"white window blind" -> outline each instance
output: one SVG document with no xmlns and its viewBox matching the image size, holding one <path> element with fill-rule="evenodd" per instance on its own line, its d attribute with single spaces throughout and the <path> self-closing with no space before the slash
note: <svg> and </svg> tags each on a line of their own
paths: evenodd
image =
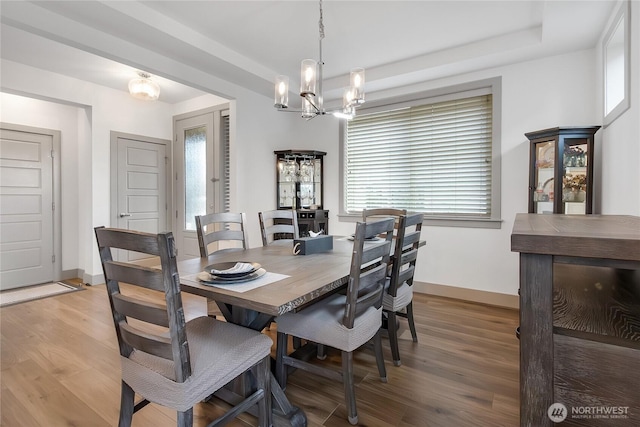
<svg viewBox="0 0 640 427">
<path fill-rule="evenodd" d="M 346 213 L 359 213 L 363 208 L 384 207 L 403 208 L 413 212 L 420 212 L 438 217 L 462 217 L 491 218 L 492 200 L 492 94 L 421 105 L 416 105 L 392 110 L 359 115 L 345 125 L 345 179 L 344 204 Z"/>
<path fill-rule="evenodd" d="M 221 141 L 223 160 L 223 212 L 230 212 L 230 129 L 229 112 L 223 110 L 221 120 Z"/>
</svg>

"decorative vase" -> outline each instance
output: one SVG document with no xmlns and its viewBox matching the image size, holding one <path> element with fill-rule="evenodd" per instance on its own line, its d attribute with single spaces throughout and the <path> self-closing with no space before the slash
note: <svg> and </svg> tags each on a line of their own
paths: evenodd
<svg viewBox="0 0 640 427">
<path fill-rule="evenodd" d="M 572 202 L 575 200 L 576 192 L 568 188 L 563 190 L 563 201 L 566 202 Z"/>
</svg>

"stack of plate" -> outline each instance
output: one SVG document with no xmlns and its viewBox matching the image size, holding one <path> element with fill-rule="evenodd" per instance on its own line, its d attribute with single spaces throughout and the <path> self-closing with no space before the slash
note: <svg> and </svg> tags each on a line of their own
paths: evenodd
<svg viewBox="0 0 640 427">
<path fill-rule="evenodd" d="M 232 262 L 225 262 L 208 265 L 198 277 L 203 282 L 217 284 L 229 284 L 247 282 L 258 278 L 265 274 L 266 270 L 262 269 L 260 264 L 253 262 L 236 261 Z"/>
<path fill-rule="evenodd" d="M 377 236 L 371 236 L 366 238 L 365 237 L 365 241 L 376 241 L 383 240 L 383 239 Z M 355 236 L 356 235 L 352 234 L 346 238 L 349 239 L 347 240 L 354 241 L 355 240 Z"/>
</svg>

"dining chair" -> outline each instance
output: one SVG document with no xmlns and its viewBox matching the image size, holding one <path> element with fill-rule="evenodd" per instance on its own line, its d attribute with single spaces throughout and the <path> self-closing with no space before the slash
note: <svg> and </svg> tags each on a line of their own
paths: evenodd
<svg viewBox="0 0 640 427">
<path fill-rule="evenodd" d="M 256 390 L 207 426 L 222 426 L 231 419 L 257 405 L 259 426 L 271 427 L 270 350 L 273 342 L 268 336 L 244 327 L 203 316 L 186 322 L 181 296 L 179 276 L 176 265 L 176 248 L 174 238 L 170 232 L 155 234 L 112 228 L 96 227 L 95 232 L 121 356 L 121 403 L 119 419 L 119 427 L 131 426 L 134 413 L 151 402 L 177 410 L 177 427 L 191 427 L 193 423 L 193 407 L 237 377 L 249 372 L 255 381 Z M 116 261 L 112 259 L 112 249 L 122 249 L 159 257 L 158 266 L 150 267 Z M 135 393 L 143 398 L 139 403 L 134 402 Z M 129 284 L 121 288 L 120 283 Z"/>
<path fill-rule="evenodd" d="M 201 257 L 206 257 L 215 252 L 240 250 L 249 248 L 248 237 L 246 231 L 246 213 L 220 212 L 197 216 L 195 217 L 198 240 Z M 209 250 L 209 246 L 214 243 L 225 242 L 229 241 L 236 243 L 236 247 L 224 248 Z M 237 242 L 240 242 L 240 248 Z"/>
<path fill-rule="evenodd" d="M 362 217 L 364 222 L 369 222 L 378 218 L 383 218 L 392 217 L 396 218 L 402 215 L 407 215 L 407 209 L 385 208 L 365 208 L 362 212 Z"/>
<path fill-rule="evenodd" d="M 381 381 L 386 383 L 386 371 L 383 357 L 380 328 L 382 323 L 382 295 L 386 277 L 392 243 L 393 219 L 388 219 L 371 223 L 357 223 L 354 239 L 350 273 L 345 293 L 337 293 L 323 299 L 297 312 L 290 312 L 277 317 L 276 378 L 283 390 L 286 386 L 289 366 L 343 382 L 348 419 L 351 424 L 358 424 L 355 393 L 353 359 L 353 352 L 372 340 Z M 341 351 L 342 365 L 342 372 L 313 363 L 300 360 L 287 353 L 287 344 L 289 335 Z M 367 241 L 367 239 L 384 233 L 388 238 L 381 240 Z"/>
<path fill-rule="evenodd" d="M 399 218 L 402 215 L 407 215 L 407 209 L 385 208 L 371 208 L 369 209 L 365 208 L 362 212 L 362 217 L 364 222 L 368 222 L 375 221 L 385 218 L 393 217 L 395 219 L 394 234 L 398 234 L 397 233 Z"/>
<path fill-rule="evenodd" d="M 263 246 L 268 246 L 277 240 L 290 239 L 295 239 L 299 238 L 299 230 L 296 210 L 274 210 L 258 212 L 261 231 Z"/>
<path fill-rule="evenodd" d="M 414 321 L 412 301 L 413 293 L 413 281 L 423 219 L 423 214 L 414 214 L 412 215 L 400 215 L 393 253 L 391 273 L 386 282 L 383 297 L 383 310 L 387 317 L 387 327 L 394 366 L 401 366 L 398 341 L 397 316 L 407 318 L 413 342 L 417 342 L 417 335 Z"/>
</svg>

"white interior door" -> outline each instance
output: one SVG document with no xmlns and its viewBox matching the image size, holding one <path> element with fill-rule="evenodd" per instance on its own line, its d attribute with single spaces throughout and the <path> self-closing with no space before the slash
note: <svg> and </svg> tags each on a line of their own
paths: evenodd
<svg viewBox="0 0 640 427">
<path fill-rule="evenodd" d="M 180 119 L 175 121 L 176 141 L 174 152 L 176 179 L 176 223 L 174 229 L 179 258 L 182 259 L 200 256 L 195 223 L 195 216 L 213 212 L 219 212 L 221 208 L 220 149 L 220 111 L 214 111 Z"/>
<path fill-rule="evenodd" d="M 54 137 L 60 134 L 53 130 L 50 134 L 36 133 L 3 128 L 0 131 L 0 289 L 3 290 L 54 281 L 54 205 L 53 188 L 54 182 L 53 167 Z"/>
<path fill-rule="evenodd" d="M 115 138 L 115 152 L 117 160 L 117 181 L 115 185 L 117 202 L 114 214 L 116 227 L 126 229 L 154 233 L 169 231 L 170 227 L 168 222 L 167 169 L 170 141 L 123 134 L 112 133 L 112 142 Z M 141 259 L 142 255 L 132 252 L 116 254 L 117 259 L 121 261 L 132 261 Z"/>
</svg>

